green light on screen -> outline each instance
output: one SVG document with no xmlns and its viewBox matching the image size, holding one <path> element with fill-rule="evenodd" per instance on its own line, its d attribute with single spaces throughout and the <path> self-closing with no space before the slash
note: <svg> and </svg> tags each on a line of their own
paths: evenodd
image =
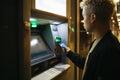
<svg viewBox="0 0 120 80">
<path fill-rule="evenodd" d="M 30 27 L 35 28 L 38 26 L 36 25 L 31 24 L 33 25 Z"/>
<path fill-rule="evenodd" d="M 37 20 L 33 18 L 30 18 L 31 27 L 34 28 L 36 28 L 38 24 Z"/>
<path fill-rule="evenodd" d="M 60 37 L 56 37 L 56 40 L 54 40 L 58 43 L 61 42 L 61 38 Z"/>
<path fill-rule="evenodd" d="M 30 27 L 36 28 L 37 26 L 37 21 L 32 21 L 31 24 L 32 26 Z"/>
</svg>

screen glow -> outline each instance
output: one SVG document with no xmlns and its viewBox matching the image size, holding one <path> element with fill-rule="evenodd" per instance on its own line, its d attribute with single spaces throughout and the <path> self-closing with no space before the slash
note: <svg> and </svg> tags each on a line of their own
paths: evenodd
<svg viewBox="0 0 120 80">
<path fill-rule="evenodd" d="M 37 39 L 33 39 L 32 41 L 31 39 L 31 46 L 34 46 L 38 44 L 38 40 Z"/>
</svg>

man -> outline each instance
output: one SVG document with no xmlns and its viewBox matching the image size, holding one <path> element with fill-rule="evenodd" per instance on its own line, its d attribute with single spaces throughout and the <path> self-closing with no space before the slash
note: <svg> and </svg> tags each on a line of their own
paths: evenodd
<svg viewBox="0 0 120 80">
<path fill-rule="evenodd" d="M 66 54 L 68 58 L 80 68 L 83 69 L 82 80 L 120 80 L 120 44 L 116 37 L 111 33 L 110 27 L 110 23 L 111 17 L 113 13 L 114 9 L 114 5 L 112 1 L 110 0 L 85 0 L 81 2 L 81 7 L 83 10 L 82 14 L 84 19 L 84 26 L 87 32 L 92 32 L 94 34 L 95 38 L 94 42 L 91 45 L 88 55 L 86 59 L 83 57 L 71 51 L 69 47 L 66 48 L 67 53 Z"/>
</svg>

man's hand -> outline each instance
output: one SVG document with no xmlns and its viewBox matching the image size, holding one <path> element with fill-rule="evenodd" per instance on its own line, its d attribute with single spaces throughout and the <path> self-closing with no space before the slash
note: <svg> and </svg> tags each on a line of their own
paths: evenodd
<svg viewBox="0 0 120 80">
<path fill-rule="evenodd" d="M 62 47 L 62 51 L 66 54 L 70 51 L 70 48 L 68 47 L 66 48 Z"/>
</svg>

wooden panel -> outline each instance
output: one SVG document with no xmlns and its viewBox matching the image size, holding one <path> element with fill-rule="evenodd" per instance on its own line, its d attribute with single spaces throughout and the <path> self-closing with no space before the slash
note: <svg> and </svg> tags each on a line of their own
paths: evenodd
<svg viewBox="0 0 120 80">
<path fill-rule="evenodd" d="M 77 42 L 76 40 L 77 46 L 76 44 L 77 52 L 78 53 L 80 54 L 80 16 L 81 18 L 80 13 L 80 1 L 82 0 L 77 0 L 77 22 L 76 35 L 77 37 L 76 38 Z M 82 70 L 77 67 L 76 68 L 77 80 L 81 80 L 81 78 Z"/>
<path fill-rule="evenodd" d="M 30 58 L 30 29 L 29 20 L 31 13 L 30 15 L 31 7 L 31 0 L 20 0 L 19 3 L 19 54 L 20 52 L 19 57 L 19 70 L 20 68 L 19 72 L 20 71 L 19 75 L 19 79 L 22 80 L 30 80 L 31 78 L 31 68 L 30 64 L 31 66 L 30 62 L 31 58 L 30 60 L 31 56 Z"/>
<path fill-rule="evenodd" d="M 67 19 L 67 17 L 62 16 L 51 13 L 39 10 L 35 9 L 32 9 L 31 12 L 31 16 L 34 17 L 46 19 L 58 21 L 66 21 Z"/>
</svg>

